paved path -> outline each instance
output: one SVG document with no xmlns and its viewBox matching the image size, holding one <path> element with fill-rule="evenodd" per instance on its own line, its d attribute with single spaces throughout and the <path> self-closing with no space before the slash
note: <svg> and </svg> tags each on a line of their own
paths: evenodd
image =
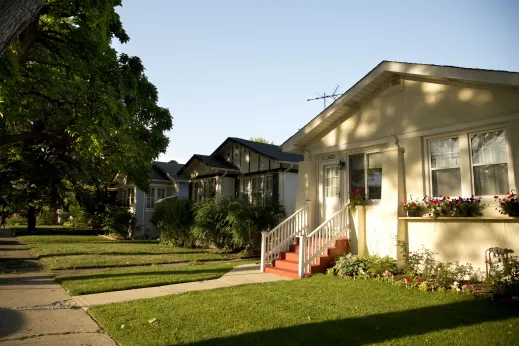
<svg viewBox="0 0 519 346">
<path fill-rule="evenodd" d="M 83 295 L 72 297 L 82 307 L 86 309 L 92 306 L 149 298 L 157 297 L 175 294 L 234 286 L 246 284 L 270 282 L 285 280 L 291 280 L 291 279 L 267 273 L 261 273 L 259 269 L 259 265 L 251 264 L 247 265 L 242 265 L 235 268 L 218 279 L 161 286 L 129 290 Z"/>
<path fill-rule="evenodd" d="M 94 345 L 99 346 L 116 345 L 114 341 L 106 334 L 100 328 L 90 317 L 86 312 L 79 308 L 62 287 L 53 280 L 52 276 L 45 272 L 38 261 L 33 258 L 25 246 L 19 243 L 15 237 L 0 236 L 0 296 L 0 346 L 7 345 L 51 345 L 56 346 L 67 345 Z"/>
</svg>

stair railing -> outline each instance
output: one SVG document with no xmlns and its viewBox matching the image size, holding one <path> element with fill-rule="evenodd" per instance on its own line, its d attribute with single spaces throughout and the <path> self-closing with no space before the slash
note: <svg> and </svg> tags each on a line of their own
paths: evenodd
<svg viewBox="0 0 519 346">
<path fill-rule="evenodd" d="M 305 206 L 297 211 L 270 231 L 262 232 L 261 253 L 261 271 L 264 272 L 266 266 L 271 264 L 274 259 L 278 258 L 280 252 L 288 251 L 289 247 L 297 237 L 306 234 L 308 231 L 308 206 Z"/>
<path fill-rule="evenodd" d="M 332 246 L 336 239 L 343 236 L 349 237 L 349 221 L 350 223 L 349 216 L 348 203 L 308 235 L 304 234 L 299 236 L 299 265 L 298 272 L 299 278 L 303 278 L 306 273 L 310 273 L 310 266 L 313 264 L 317 264 L 318 257 L 324 255 L 330 246 Z"/>
</svg>

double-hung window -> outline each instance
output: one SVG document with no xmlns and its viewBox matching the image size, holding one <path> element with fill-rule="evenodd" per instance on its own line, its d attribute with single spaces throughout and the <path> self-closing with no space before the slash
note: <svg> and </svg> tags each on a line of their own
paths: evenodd
<svg viewBox="0 0 519 346">
<path fill-rule="evenodd" d="M 483 132 L 471 133 L 467 132 L 439 139 L 429 140 L 429 158 L 431 193 L 434 197 L 445 196 L 457 197 L 461 195 L 466 196 L 474 195 L 479 196 L 485 196 L 504 195 L 509 189 L 508 159 L 506 145 L 506 135 L 504 130 L 492 130 Z"/>
<path fill-rule="evenodd" d="M 432 181 L 432 190 L 433 196 L 459 196 L 461 193 L 460 157 L 459 146 L 459 140 L 457 136 L 452 138 L 449 138 L 434 140 L 430 142 L 430 162 Z"/>
<path fill-rule="evenodd" d="M 359 190 L 362 196 L 369 200 L 376 200 L 381 199 L 382 179 L 382 153 L 362 153 L 364 154 L 349 155 L 349 172 L 350 192 Z"/>
<path fill-rule="evenodd" d="M 146 208 L 149 209 L 153 209 L 155 204 L 155 188 L 150 187 L 149 190 L 148 194 L 146 196 Z"/>
<path fill-rule="evenodd" d="M 473 174 L 474 192 L 476 196 L 493 195 L 505 195 L 509 188 L 506 142 L 504 130 L 500 130 L 483 133 L 473 134 L 470 137 L 471 154 Z"/>
<path fill-rule="evenodd" d="M 252 192 L 252 201 L 254 205 L 259 205 L 259 206 L 263 205 L 264 191 L 263 192 L 264 184 L 264 176 L 255 176 L 251 178 Z"/>
</svg>

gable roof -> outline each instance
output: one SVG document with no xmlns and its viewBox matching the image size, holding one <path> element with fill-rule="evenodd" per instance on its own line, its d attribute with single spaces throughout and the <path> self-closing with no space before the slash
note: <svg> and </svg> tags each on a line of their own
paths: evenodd
<svg viewBox="0 0 519 346">
<path fill-rule="evenodd" d="M 183 167 L 179 170 L 178 174 L 184 174 L 187 167 L 195 160 L 197 160 L 212 168 L 221 169 L 231 171 L 235 171 L 240 172 L 239 168 L 230 163 L 211 156 L 202 155 L 198 154 L 194 154 Z"/>
<path fill-rule="evenodd" d="M 271 144 L 256 142 L 235 137 L 228 137 L 211 155 L 213 158 L 219 150 L 229 141 L 235 142 L 244 146 L 255 152 L 270 158 L 281 162 L 292 163 L 297 163 L 302 161 L 305 159 L 302 155 L 284 152 L 282 151 L 280 146 Z"/>
<path fill-rule="evenodd" d="M 180 180 L 187 180 L 187 178 L 180 175 L 179 176 L 179 172 L 184 165 L 176 162 L 168 162 L 154 161 L 153 164 L 152 175 L 152 179 L 157 180 L 165 180 L 169 179 Z"/>
<path fill-rule="evenodd" d="M 446 66 L 387 61 L 383 61 L 373 69 L 340 97 L 281 145 L 282 150 L 286 152 L 301 152 L 306 144 L 331 127 L 340 119 L 351 111 L 359 107 L 361 103 L 376 91 L 388 86 L 390 79 L 396 76 L 412 76 L 436 80 L 451 81 L 474 84 L 487 84 L 519 88 L 519 72 L 514 72 L 466 68 Z"/>
</svg>

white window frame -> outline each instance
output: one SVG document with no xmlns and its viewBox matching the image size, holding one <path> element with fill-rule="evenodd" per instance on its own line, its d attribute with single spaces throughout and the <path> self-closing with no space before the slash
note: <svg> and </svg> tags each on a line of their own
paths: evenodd
<svg viewBox="0 0 519 346">
<path fill-rule="evenodd" d="M 267 203 L 267 199 L 269 196 L 267 189 L 267 185 L 266 182 L 269 177 L 271 181 L 271 186 L 270 195 L 273 199 L 274 183 L 273 174 L 261 174 L 259 175 L 244 176 L 240 178 L 239 194 L 241 198 L 247 198 L 252 204 L 253 200 L 253 192 L 252 188 L 253 184 L 252 183 L 253 179 L 262 179 L 261 200 L 261 206 L 265 206 Z"/>
<path fill-rule="evenodd" d="M 470 139 L 472 135 L 497 131 L 504 131 L 507 162 L 509 190 L 514 187 L 514 176 L 508 132 L 506 125 L 500 125 L 495 125 L 450 132 L 423 137 L 424 143 L 424 157 L 426 181 L 425 186 L 425 194 L 431 197 L 433 192 L 432 185 L 431 163 L 430 148 L 430 141 L 444 138 L 448 138 L 459 137 L 460 162 L 461 190 L 461 197 L 471 197 L 475 192 L 473 172 L 471 144 Z M 485 202 L 494 202 L 493 195 L 478 196 Z"/>
<path fill-rule="evenodd" d="M 513 174 L 513 169 L 511 172 L 511 167 L 510 152 L 508 143 L 508 139 L 507 132 L 506 128 L 496 128 L 496 129 L 471 132 L 468 133 L 468 151 L 470 162 L 470 172 L 471 180 L 472 194 L 474 194 L 476 189 L 475 190 L 474 171 L 474 167 L 483 166 L 503 164 L 507 164 L 508 182 L 508 191 L 510 191 L 513 182 L 510 177 L 511 174 Z M 492 132 L 503 131 L 505 139 L 505 147 L 507 162 L 499 162 L 476 164 L 473 162 L 472 153 L 472 137 L 476 135 L 481 134 Z M 497 194 L 477 196 L 487 199 L 493 198 L 496 195 L 500 196 L 504 196 L 504 194 L 500 195 Z"/>
<path fill-rule="evenodd" d="M 460 192 L 463 193 L 463 185 L 462 162 L 462 140 L 461 135 L 452 135 L 448 136 L 442 136 L 429 139 L 427 143 L 427 153 L 428 151 L 427 159 L 429 170 L 429 186 L 430 196 L 435 197 L 441 197 L 439 196 L 434 196 L 433 191 L 434 191 L 433 184 L 433 171 L 440 170 L 453 169 L 458 168 L 460 171 Z M 432 156 L 431 145 L 433 141 L 445 139 L 452 139 L 454 138 L 458 139 L 459 166 L 453 166 L 437 168 L 432 168 Z M 459 197 L 457 196 L 449 196 L 452 197 Z"/>
</svg>

